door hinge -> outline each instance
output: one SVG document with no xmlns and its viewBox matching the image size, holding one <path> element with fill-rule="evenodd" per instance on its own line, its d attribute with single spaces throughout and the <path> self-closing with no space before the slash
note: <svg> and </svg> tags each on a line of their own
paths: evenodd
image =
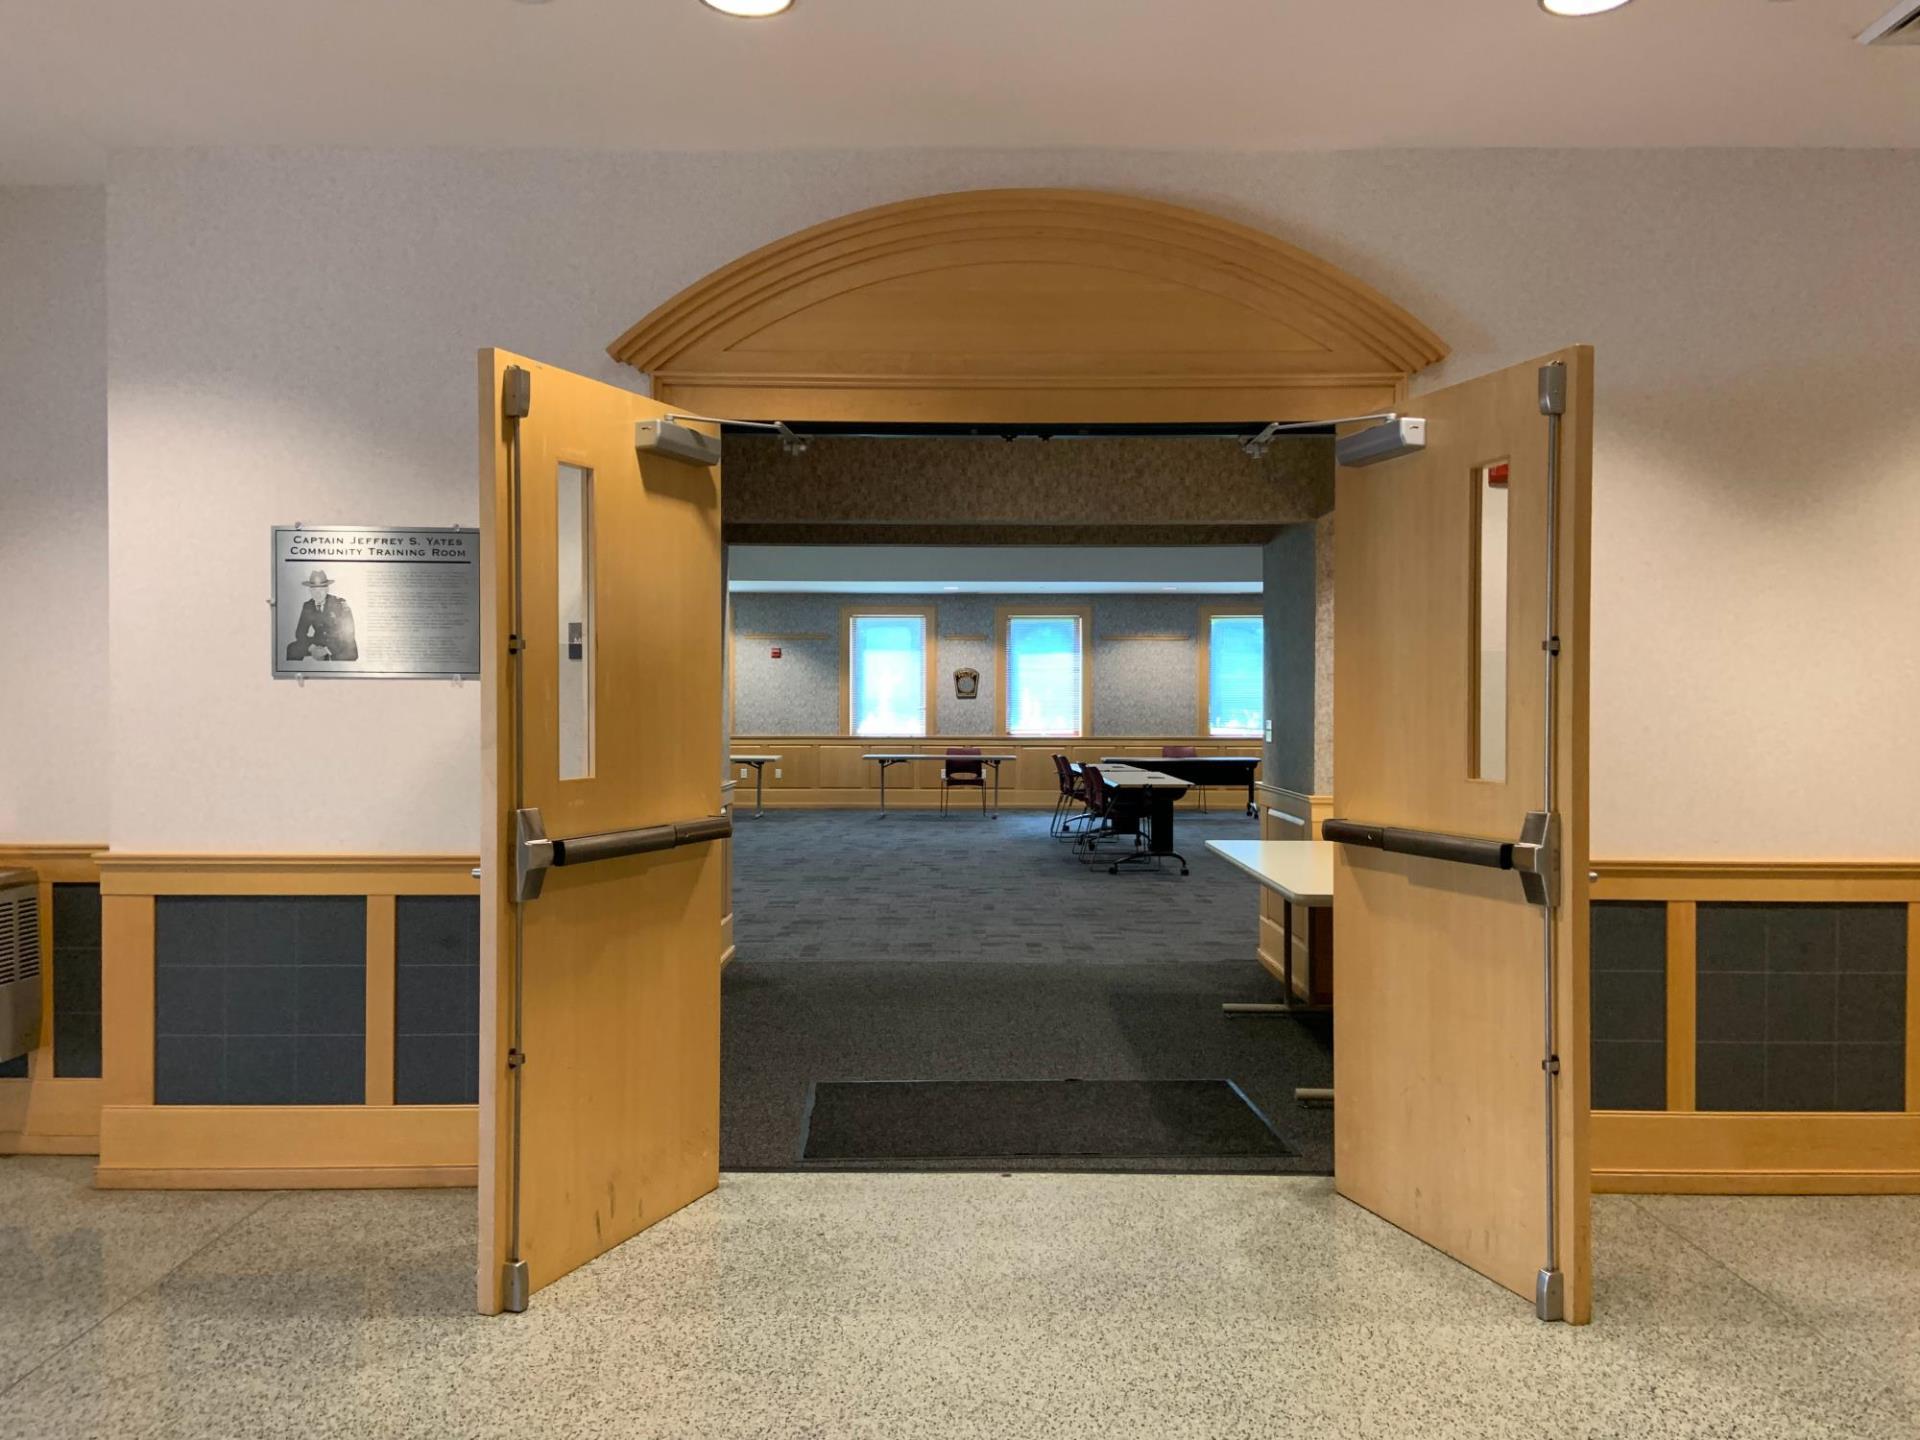
<svg viewBox="0 0 1920 1440">
<path fill-rule="evenodd" d="M 517 656 L 523 653 L 526 647 L 524 642 L 518 635 L 510 634 L 507 643 L 507 651 L 510 656 Z"/>
<path fill-rule="evenodd" d="M 1538 390 L 1539 412 L 1546 416 L 1564 415 L 1566 408 L 1566 392 L 1567 370 L 1564 362 L 1556 361 L 1540 367 L 1538 373 Z"/>
<path fill-rule="evenodd" d="M 503 1264 L 502 1288 L 503 1292 L 503 1310 L 509 1313 L 523 1313 L 527 1310 L 530 1296 L 530 1283 L 527 1263 L 523 1260 L 509 1260 Z"/>
<path fill-rule="evenodd" d="M 1536 1318 L 1542 1321 L 1563 1321 L 1565 1317 L 1565 1289 L 1564 1274 L 1561 1270 L 1543 1268 L 1538 1272 L 1536 1280 Z"/>
<path fill-rule="evenodd" d="M 502 417 L 509 419 L 526 418 L 530 413 L 530 372 L 520 366 L 508 366 L 503 373 L 502 396 Z"/>
<path fill-rule="evenodd" d="M 507 1068 L 511 1071 L 517 1071 L 526 1064 L 526 1054 L 517 1048 L 510 1048 L 507 1057 Z"/>
<path fill-rule="evenodd" d="M 1524 896 L 1529 903 L 1551 910 L 1557 907 L 1560 887 L 1560 821 L 1557 812 L 1534 811 L 1528 813 L 1524 819 L 1520 838 L 1511 847 L 1511 867 L 1521 875 Z"/>
</svg>

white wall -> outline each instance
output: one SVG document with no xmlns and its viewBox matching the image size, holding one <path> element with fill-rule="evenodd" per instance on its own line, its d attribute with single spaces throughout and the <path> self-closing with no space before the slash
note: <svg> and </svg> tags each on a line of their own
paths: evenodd
<svg viewBox="0 0 1920 1440">
<path fill-rule="evenodd" d="M 0 841 L 103 842 L 108 834 L 107 708 L 107 461 L 104 195 L 96 188 L 0 187 L 0 618 Z"/>
<path fill-rule="evenodd" d="M 1891 152 L 1448 152 L 1261 155 L 902 152 L 675 156 L 303 152 L 140 153 L 114 163 L 108 209 L 113 503 L 113 842 L 129 848 L 470 850 L 476 843 L 478 690 L 391 683 L 292 686 L 266 678 L 265 531 L 275 520 L 441 524 L 475 518 L 473 351 L 493 343 L 639 388 L 601 348 L 634 319 L 713 267 L 793 229 L 873 203 L 966 186 L 1060 184 L 1112 188 L 1191 204 L 1267 229 L 1356 273 L 1423 318 L 1455 347 L 1428 382 L 1443 383 L 1581 339 L 1598 346 L 1592 843 L 1600 855 L 1920 855 L 1920 778 L 1910 734 L 1920 695 L 1912 620 L 1920 611 L 1920 266 L 1920 154 Z"/>
</svg>

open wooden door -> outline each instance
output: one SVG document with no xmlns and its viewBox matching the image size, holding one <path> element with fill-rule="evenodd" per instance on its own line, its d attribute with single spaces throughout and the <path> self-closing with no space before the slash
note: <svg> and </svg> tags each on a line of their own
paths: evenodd
<svg viewBox="0 0 1920 1440">
<path fill-rule="evenodd" d="M 497 351 L 483 351 L 479 368 L 482 434 L 484 690 L 479 1306 L 486 1313 L 522 1308 L 536 1290 L 715 1188 L 718 1179 L 720 950 L 724 892 L 721 727 L 722 560 L 718 466 L 637 449 L 636 426 L 669 413 L 648 398 Z"/>
<path fill-rule="evenodd" d="M 1541 1316 L 1584 1323 L 1590 1314 L 1588 1119 L 1587 820 L 1588 612 L 1592 351 L 1577 347 L 1418 397 L 1405 408 L 1426 420 L 1426 448 L 1336 476 L 1335 816 L 1322 833 L 1343 842 L 1334 873 L 1340 973 L 1335 1024 L 1336 1184 L 1340 1193 L 1531 1300 Z"/>
</svg>

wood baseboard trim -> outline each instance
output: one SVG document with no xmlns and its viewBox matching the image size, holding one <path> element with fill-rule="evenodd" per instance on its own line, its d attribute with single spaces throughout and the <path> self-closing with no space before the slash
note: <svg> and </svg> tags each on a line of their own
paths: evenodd
<svg viewBox="0 0 1920 1440">
<path fill-rule="evenodd" d="M 479 863 L 478 855 L 357 854 L 353 855 L 209 854 L 154 854 L 110 852 L 99 857 L 102 895 L 478 895 L 479 882 L 471 873 Z"/>
<path fill-rule="evenodd" d="M 1614 1193 L 1795 1194 L 1900 1194 L 1920 1190 L 1920 1114 L 1905 1112 L 1721 1112 L 1595 1111 L 1590 1122 L 1593 1189 Z"/>
<path fill-rule="evenodd" d="M 101 1188 L 338 1188 L 473 1183 L 478 1150 L 478 1115 L 476 1106 L 108 1106 L 101 1111 L 101 1160 L 94 1183 Z"/>
<path fill-rule="evenodd" d="M 239 1190 L 473 1188 L 477 1185 L 477 1166 L 383 1166 L 306 1168 L 258 1167 L 215 1169 L 144 1169 L 96 1167 L 94 1183 L 98 1190 Z"/>
<path fill-rule="evenodd" d="M 1829 860 L 1773 860 L 1727 861 L 1658 859 L 1596 860 L 1589 862 L 1594 875 L 1589 896 L 1595 900 L 1649 900 L 1715 902 L 1756 901 L 1870 903 L 1920 903 L 1920 860 L 1833 861 Z"/>
<path fill-rule="evenodd" d="M 29 1132 L 0 1132 L 0 1155 L 39 1155 L 78 1156 L 97 1155 L 99 1147 L 98 1135 L 52 1135 Z"/>
<path fill-rule="evenodd" d="M 1898 1171 L 1617 1171 L 1594 1171 L 1591 1188 L 1595 1194 L 1808 1195 L 1895 1195 L 1920 1194 L 1920 1170 Z"/>
</svg>

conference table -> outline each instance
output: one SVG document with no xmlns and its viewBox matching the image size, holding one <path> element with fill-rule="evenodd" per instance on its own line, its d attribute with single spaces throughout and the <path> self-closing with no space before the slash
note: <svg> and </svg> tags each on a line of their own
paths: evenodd
<svg viewBox="0 0 1920 1440">
<path fill-rule="evenodd" d="M 779 754 L 733 754 L 729 756 L 731 763 L 752 766 L 755 773 L 756 795 L 756 808 L 754 813 L 757 818 L 764 816 L 763 799 L 763 780 L 765 764 L 779 762 L 783 757 Z"/>
<path fill-rule="evenodd" d="M 1320 840 L 1208 840 L 1207 848 L 1291 903 L 1310 908 L 1329 908 L 1333 903 L 1335 842 Z M 1223 1003 L 1222 1012 L 1231 1015 L 1274 1015 L 1324 1013 L 1328 1006 L 1293 1003 L 1291 918 L 1289 914 L 1283 948 L 1282 979 L 1288 1003 Z M 1331 1102 L 1334 1094 L 1330 1089 L 1296 1088 L 1297 1100 Z"/>
<path fill-rule="evenodd" d="M 1190 872 L 1185 858 L 1174 850 L 1175 802 L 1192 788 L 1190 781 L 1125 760 L 1099 767 L 1103 784 L 1119 796 L 1109 821 L 1117 834 L 1137 834 L 1142 813 L 1148 819 L 1148 844 L 1146 850 L 1118 858 L 1109 865 L 1109 873 L 1117 873 L 1120 864 L 1145 863 L 1163 858 L 1179 859 L 1183 876 Z"/>
<path fill-rule="evenodd" d="M 1016 761 L 1019 756 L 1009 753 L 951 755 L 941 752 L 894 751 L 865 753 L 861 758 L 879 764 L 879 802 L 880 818 L 886 818 L 886 771 L 894 765 L 928 761 L 946 762 L 953 761 L 965 764 L 981 763 L 991 767 L 993 774 L 993 818 L 998 818 L 998 804 L 1000 796 L 1000 767 L 1002 763 Z"/>
<path fill-rule="evenodd" d="M 1151 764 L 1157 771 L 1187 781 L 1194 787 L 1222 786 L 1245 787 L 1247 796 L 1247 814 L 1258 814 L 1255 786 L 1257 769 L 1263 757 L 1257 755 L 1207 756 L 1154 757 L 1146 760 L 1136 757 L 1114 756 L 1102 757 L 1101 766 Z"/>
</svg>

